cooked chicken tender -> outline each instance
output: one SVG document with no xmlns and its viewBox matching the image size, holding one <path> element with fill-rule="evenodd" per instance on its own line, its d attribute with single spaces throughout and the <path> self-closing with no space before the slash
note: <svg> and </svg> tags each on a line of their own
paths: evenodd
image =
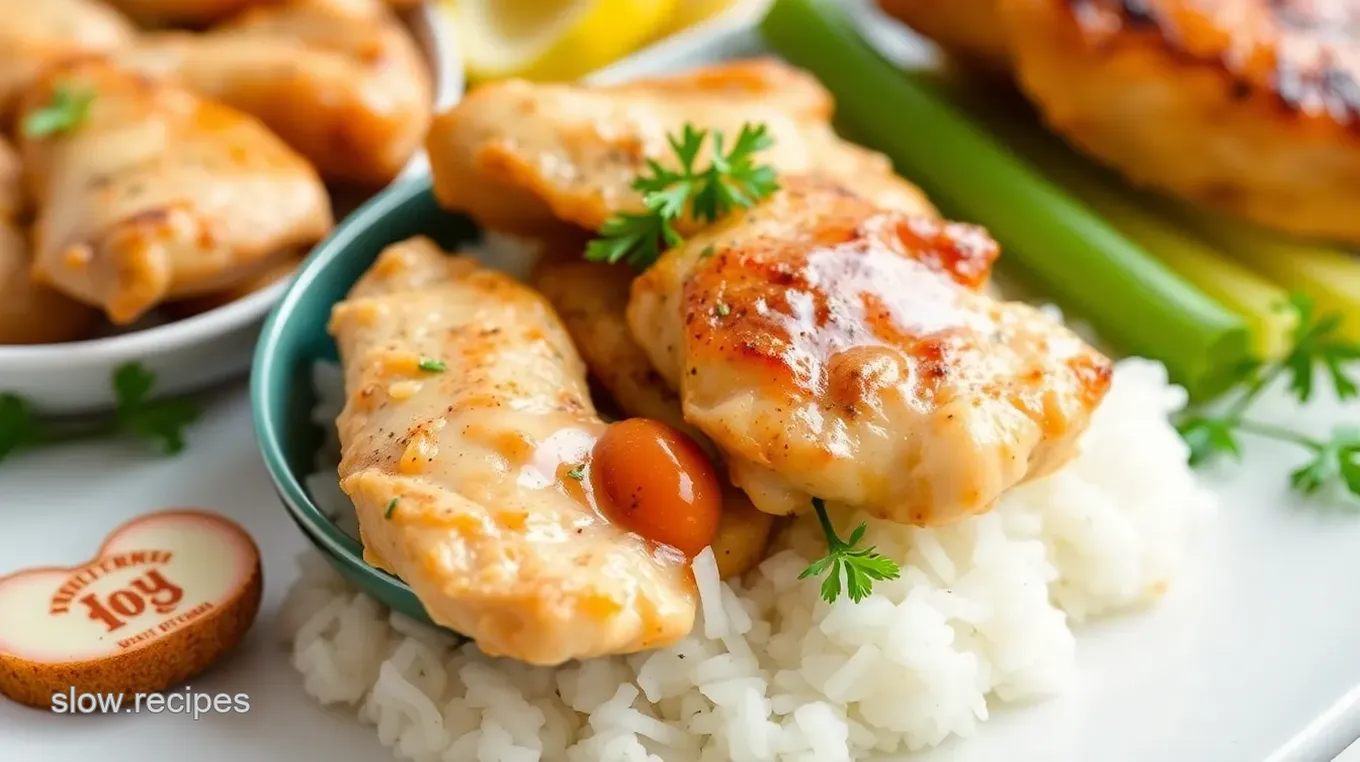
<svg viewBox="0 0 1360 762">
<path fill-rule="evenodd" d="M 255 277 L 222 290 L 174 302 L 167 303 L 164 307 L 167 314 L 174 319 L 183 319 L 222 307 L 271 287 L 292 275 L 304 259 L 302 255 L 296 255 L 279 262 Z"/>
<path fill-rule="evenodd" d="M 1360 218 L 1353 203 L 1360 185 L 1360 3 L 1301 0 L 1155 0 L 1135 3 L 1128 0 L 997 0 L 1004 14 L 1021 83 L 1052 127 L 1080 148 L 1138 182 L 1286 232 L 1360 243 Z"/>
<path fill-rule="evenodd" d="M 293 0 L 287 3 L 256 8 L 204 34 L 173 32 L 148 35 L 116 58 L 119 64 L 150 75 L 170 77 L 199 93 L 256 116 L 316 166 L 328 180 L 367 187 L 383 186 L 395 178 L 418 149 L 431 120 L 433 89 L 430 72 L 417 45 L 391 9 L 378 0 Z"/>
<path fill-rule="evenodd" d="M 18 155 L 6 140 L 0 136 L 0 220 L 15 220 L 23 214 L 26 208 L 22 165 Z"/>
<path fill-rule="evenodd" d="M 149 25 L 179 25 L 200 26 L 223 20 L 250 7 L 276 3 L 285 0 L 111 0 L 111 2 L 129 15 Z"/>
<path fill-rule="evenodd" d="M 76 298 L 103 309 L 114 324 L 129 324 L 164 300 L 212 292 L 252 278 L 287 256 L 320 240 L 333 225 L 327 192 L 313 168 L 253 118 L 174 87 L 149 81 L 94 60 L 51 70 L 25 97 L 26 113 L 49 104 L 60 89 L 92 94 L 87 114 L 68 131 L 24 139 L 21 148 L 37 213 L 35 233 L 35 277 Z"/>
<path fill-rule="evenodd" d="M 1108 388 L 1112 365 L 1058 322 L 1030 306 L 996 301 L 982 292 L 998 248 L 980 228 L 885 210 L 831 183 L 785 175 L 784 191 L 674 248 L 634 282 L 628 317 L 634 335 L 648 352 L 654 367 L 680 391 L 685 419 L 708 435 L 726 455 L 731 477 L 762 511 L 790 515 L 809 509 L 812 496 L 892 521 L 939 526 L 987 510 L 1003 491 L 1027 479 L 1051 472 L 1074 456 L 1075 442 Z"/>
<path fill-rule="evenodd" d="M 489 83 L 472 91 L 454 108 L 436 118 L 427 140 L 436 196 L 443 207 L 468 214 L 487 227 L 514 232 L 537 232 L 561 220 L 595 231 L 618 210 L 641 211 L 642 201 L 632 184 L 651 159 L 671 168 L 679 166 L 666 135 L 679 134 L 685 124 L 724 131 L 730 144 L 745 124 L 765 124 L 775 144 L 760 154 L 760 160 L 782 172 L 817 172 L 852 183 L 884 205 L 924 213 L 932 209 L 920 190 L 895 175 L 886 157 L 840 140 L 829 125 L 833 103 L 828 93 L 809 75 L 770 59 L 720 64 L 678 75 L 611 86 L 536 84 L 518 80 Z M 678 226 L 682 233 L 696 228 L 694 221 L 682 220 Z"/>
<path fill-rule="evenodd" d="M 694 624 L 696 596 L 685 558 L 619 528 L 593 509 L 587 484 L 571 476 L 606 428 L 589 399 L 584 365 L 547 300 L 507 275 L 482 267 L 470 258 L 445 256 L 428 240 L 416 239 L 388 248 L 332 313 L 331 329 L 343 360 L 348 403 L 337 423 L 342 445 L 341 486 L 355 503 L 368 561 L 396 573 L 412 587 L 433 620 L 473 638 L 483 651 L 541 665 L 664 646 L 685 636 Z M 431 371 L 430 360 L 444 365 Z"/>
<path fill-rule="evenodd" d="M 576 261 L 558 261 L 541 265 L 535 272 L 534 285 L 555 307 L 588 369 L 627 416 L 659 420 L 681 431 L 712 452 L 713 446 L 698 430 L 684 422 L 677 393 L 652 368 L 646 354 L 633 338 L 625 317 L 634 272 L 625 266 L 580 261 L 578 252 Z M 744 492 L 730 485 L 724 490 L 721 520 L 712 546 L 722 578 L 738 577 L 761 563 L 773 524 L 773 516 L 756 510 Z"/>
<path fill-rule="evenodd" d="M 27 242 L 22 230 L 10 222 L 0 219 L 0 345 L 58 343 L 84 338 L 93 327 L 97 313 L 92 309 L 32 280 L 30 276 L 30 261 Z"/>
<path fill-rule="evenodd" d="M 99 0 L 12 0 L 0 13 L 0 119 L 8 120 L 17 99 L 45 66 L 63 59 L 88 54 L 103 54 L 129 43 L 136 33 L 132 23 Z"/>
<path fill-rule="evenodd" d="M 1009 72 L 1008 39 L 998 17 L 997 0 L 877 0 L 882 10 L 907 24 L 920 34 L 931 39 L 952 54 L 969 62 L 982 65 L 993 72 Z"/>
</svg>

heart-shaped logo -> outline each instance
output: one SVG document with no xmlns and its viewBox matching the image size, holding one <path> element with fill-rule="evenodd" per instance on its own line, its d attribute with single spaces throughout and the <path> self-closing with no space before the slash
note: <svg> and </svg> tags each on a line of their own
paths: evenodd
<svg viewBox="0 0 1360 762">
<path fill-rule="evenodd" d="M 71 692 L 120 694 L 160 691 L 200 672 L 238 642 L 250 626 L 258 609 L 263 582 L 257 545 L 240 526 L 214 513 L 184 509 L 148 514 L 121 525 L 108 536 L 93 560 L 78 566 L 31 568 L 0 578 L 0 691 L 21 703 L 51 707 L 54 695 Z"/>
</svg>

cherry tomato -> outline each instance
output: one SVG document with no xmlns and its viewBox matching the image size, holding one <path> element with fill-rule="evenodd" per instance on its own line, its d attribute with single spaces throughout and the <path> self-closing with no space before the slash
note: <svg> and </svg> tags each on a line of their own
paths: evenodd
<svg viewBox="0 0 1360 762">
<path fill-rule="evenodd" d="M 657 420 L 634 418 L 611 424 L 594 446 L 592 470 L 597 492 L 611 520 L 655 542 L 670 546 L 692 558 L 710 545 L 716 533 L 721 511 L 721 486 L 713 467 L 704 451 L 688 436 Z"/>
</svg>

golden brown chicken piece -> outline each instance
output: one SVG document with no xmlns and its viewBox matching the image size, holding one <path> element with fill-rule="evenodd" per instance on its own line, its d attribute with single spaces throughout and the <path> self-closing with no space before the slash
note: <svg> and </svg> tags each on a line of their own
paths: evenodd
<svg viewBox="0 0 1360 762">
<path fill-rule="evenodd" d="M 173 77 L 189 88 L 255 116 L 316 165 L 327 180 L 369 187 L 381 187 L 395 178 L 418 149 L 431 120 L 433 93 L 431 75 L 418 46 L 391 9 L 378 0 L 293 0 L 284 4 L 258 7 L 204 34 L 169 32 L 149 35 L 117 57 L 119 64 L 151 75 Z"/>
<path fill-rule="evenodd" d="M 305 256 L 295 255 L 277 263 L 255 277 L 222 290 L 164 304 L 165 312 L 173 319 L 184 319 L 225 306 L 270 287 L 293 275 Z"/>
<path fill-rule="evenodd" d="M 85 338 L 93 327 L 97 313 L 92 309 L 32 280 L 30 276 L 30 260 L 27 240 L 22 230 L 10 221 L 0 218 L 0 345 L 57 343 Z"/>
<path fill-rule="evenodd" d="M 23 169 L 19 157 L 12 147 L 4 138 L 0 136 L 0 219 L 9 220 L 17 220 L 26 210 L 26 204 L 23 183 Z"/>
<path fill-rule="evenodd" d="M 90 94 L 89 106 L 72 129 L 22 140 L 21 148 L 37 213 L 34 276 L 76 298 L 101 308 L 115 324 L 128 324 L 164 300 L 211 292 L 246 280 L 322 238 L 333 225 L 328 196 L 314 169 L 253 118 L 180 89 L 138 78 L 97 60 L 52 69 L 24 97 L 24 112 L 47 108 L 61 92 Z"/>
<path fill-rule="evenodd" d="M 434 621 L 473 638 L 483 651 L 541 665 L 663 646 L 685 636 L 693 626 L 697 600 L 686 563 L 605 519 L 569 470 L 586 458 L 606 425 L 595 412 L 586 385 L 586 369 L 551 306 L 540 295 L 505 274 L 479 266 L 472 258 L 446 256 L 425 238 L 390 246 L 333 311 L 330 329 L 339 345 L 349 402 L 337 422 L 342 446 L 341 486 L 355 503 L 367 560 L 398 575 L 411 586 Z M 446 366 L 435 372 L 421 367 L 422 358 L 437 358 Z"/>
<path fill-rule="evenodd" d="M 997 0 L 878 0 L 878 4 L 884 12 L 900 20 L 922 35 L 931 39 L 950 53 L 968 62 L 979 64 L 993 72 L 1009 72 L 1008 40 L 997 14 Z"/>
<path fill-rule="evenodd" d="M 137 31 L 131 23 L 99 0 L 34 0 L 30 2 L 16 0 L 6 3 L 0 14 L 0 81 L 0 120 L 7 124 L 16 100 L 46 65 L 71 57 L 87 54 L 102 54 L 120 47 L 131 41 Z"/>
<path fill-rule="evenodd" d="M 1080 148 L 1136 181 L 1289 233 L 1360 243 L 1360 218 L 1354 204 L 1360 179 L 1360 3 L 1268 0 L 997 0 L 1009 31 L 1020 82 L 1052 127 Z"/>
<path fill-rule="evenodd" d="M 752 60 L 717 65 L 674 76 L 603 87 L 506 81 L 481 85 L 450 111 L 436 117 L 427 140 L 437 198 L 445 208 L 469 214 L 485 226 L 508 231 L 536 232 L 561 220 L 595 231 L 617 210 L 641 210 L 641 196 L 630 186 L 651 158 L 670 168 L 679 166 L 667 142 L 667 134 L 679 134 L 684 124 L 723 131 L 731 141 L 745 123 L 764 123 L 775 144 L 760 154 L 761 161 L 783 172 L 819 172 L 849 181 L 884 205 L 925 212 L 933 208 L 917 188 L 894 175 L 887 158 L 840 140 L 829 125 L 833 101 L 813 77 L 773 60 Z M 694 228 L 682 220 L 681 231 Z"/>
<path fill-rule="evenodd" d="M 702 434 L 683 420 L 679 397 L 653 369 L 645 352 L 633 338 L 625 317 L 634 273 L 629 267 L 581 261 L 579 248 L 575 259 L 546 263 L 535 270 L 534 286 L 552 303 L 589 370 L 626 416 L 660 420 L 693 438 L 712 453 L 717 452 Z M 764 559 L 764 553 L 773 525 L 773 516 L 756 510 L 742 490 L 730 486 L 724 491 L 721 522 L 712 545 L 721 578 L 739 577 L 752 569 Z"/>
<path fill-rule="evenodd" d="M 7 142 L 0 137 L 0 345 L 57 343 L 83 338 L 93 326 L 97 313 L 92 309 L 34 281 L 30 275 L 31 263 L 28 238 L 18 219 L 24 208 L 21 169 L 19 159 Z"/>
<path fill-rule="evenodd" d="M 785 175 L 784 191 L 675 247 L 634 282 L 628 314 L 630 325 L 658 371 L 680 390 L 685 419 L 708 435 L 726 455 L 731 477 L 762 511 L 790 515 L 809 509 L 811 496 L 890 520 L 918 525 L 941 525 L 987 510 L 1002 492 L 1025 480 L 1051 472 L 1074 456 L 1075 444 L 1110 382 L 1111 364 L 1058 322 L 1023 304 L 998 302 L 982 292 L 999 249 L 981 228 L 885 210 L 835 184 Z"/>
<path fill-rule="evenodd" d="M 145 24 L 161 26 L 170 25 L 199 27 L 220 21 L 251 7 L 281 2 L 286 0 L 110 0 L 113 4 L 132 17 Z"/>
</svg>

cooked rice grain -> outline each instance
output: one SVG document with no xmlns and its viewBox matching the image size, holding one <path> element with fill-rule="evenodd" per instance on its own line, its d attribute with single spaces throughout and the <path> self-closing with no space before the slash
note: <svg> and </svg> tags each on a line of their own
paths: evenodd
<svg viewBox="0 0 1360 762">
<path fill-rule="evenodd" d="M 1073 623 L 1154 600 L 1173 578 L 1213 500 L 1186 466 L 1186 449 L 1167 419 L 1185 400 L 1158 363 L 1133 359 L 1119 363 L 1111 392 L 1082 441 L 1082 455 L 1059 473 L 1011 491 L 994 511 L 953 526 L 926 530 L 855 517 L 871 526 L 865 541 L 904 564 L 901 579 L 879 583 L 863 602 L 824 603 L 818 596 L 818 582 L 797 577 L 824 545 L 815 521 L 803 520 L 790 531 L 786 548 L 770 557 L 742 583 L 720 583 L 710 553 L 695 560 L 702 615 L 689 638 L 665 650 L 543 669 L 481 655 L 476 648 L 386 610 L 348 584 L 322 558 L 310 554 L 284 608 L 294 661 L 308 692 L 325 704 L 351 704 L 399 759 L 426 762 L 839 762 L 869 760 L 974 734 L 994 703 L 1037 698 L 1062 690 L 1074 669 Z M 341 399 L 333 369 L 319 369 L 318 419 L 330 427 Z M 321 456 L 321 473 L 308 482 L 318 500 L 335 501 L 333 441 Z M 353 514 L 342 494 L 333 507 L 341 517 Z"/>
</svg>

